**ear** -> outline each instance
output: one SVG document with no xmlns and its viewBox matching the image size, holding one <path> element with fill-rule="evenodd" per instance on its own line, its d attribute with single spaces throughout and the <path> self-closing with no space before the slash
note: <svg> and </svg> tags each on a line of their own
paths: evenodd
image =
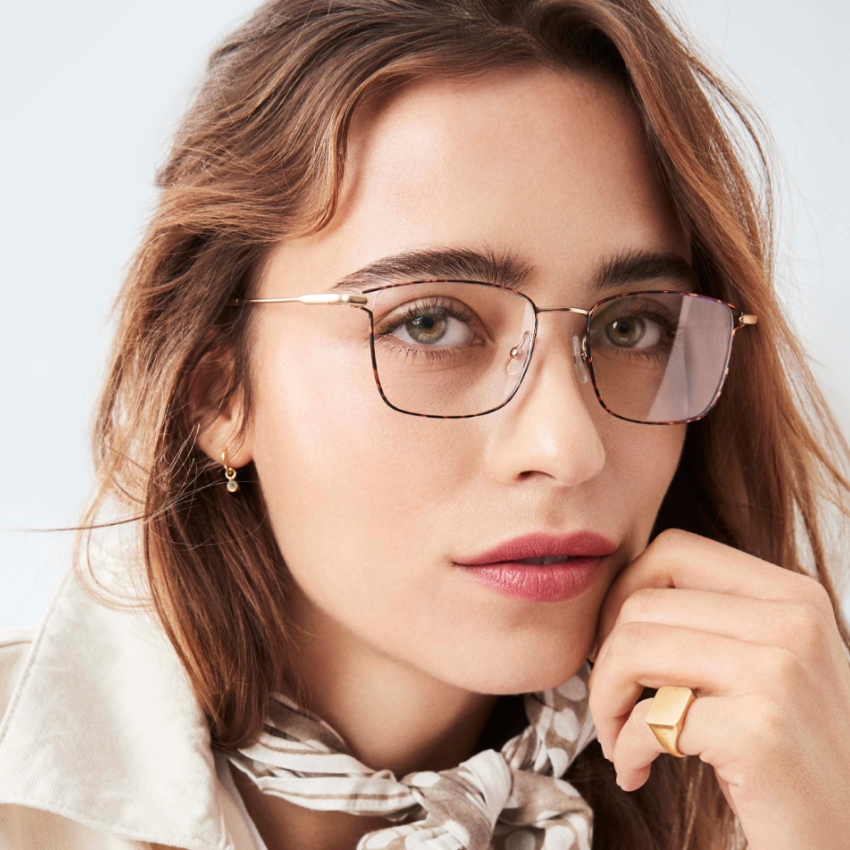
<svg viewBox="0 0 850 850">
<path fill-rule="evenodd" d="M 243 387 L 233 385 L 233 359 L 229 351 L 210 352 L 203 355 L 190 380 L 188 398 L 190 414 L 197 430 L 196 445 L 209 457 L 217 463 L 222 464 L 222 451 L 226 451 L 227 465 L 236 468 L 242 467 L 253 460 L 252 445 L 253 441 L 250 426 L 243 428 L 246 414 Z"/>
</svg>

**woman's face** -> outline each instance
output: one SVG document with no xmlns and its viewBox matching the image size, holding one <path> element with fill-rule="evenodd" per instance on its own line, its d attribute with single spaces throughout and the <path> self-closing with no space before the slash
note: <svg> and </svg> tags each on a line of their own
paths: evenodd
<svg viewBox="0 0 850 850">
<path fill-rule="evenodd" d="M 391 409 L 378 395 L 371 368 L 367 314 L 349 306 L 256 305 L 253 359 L 254 408 L 245 444 L 228 459 L 235 467 L 254 460 L 278 544 L 302 594 L 293 601 L 293 616 L 315 634 L 470 691 L 497 695 L 551 688 L 572 676 L 592 648 L 600 604 L 615 575 L 643 549 L 680 457 L 686 427 L 636 424 L 613 417 L 598 404 L 591 383 L 580 383 L 572 356 L 572 335 L 581 331 L 582 316 L 564 312 L 540 314 L 535 352 L 522 384 L 508 405 L 487 415 L 460 420 L 409 416 Z M 347 274 L 390 254 L 419 249 L 461 249 L 519 258 L 527 268 L 526 292 L 540 306 L 590 306 L 601 297 L 621 291 L 670 287 L 671 280 L 642 277 L 599 294 L 592 283 L 602 265 L 631 252 L 689 255 L 687 239 L 652 172 L 635 111 L 613 84 L 592 75 L 544 70 L 506 70 L 484 75 L 473 82 L 423 80 L 359 111 L 351 130 L 341 202 L 333 220 L 319 234 L 279 244 L 263 273 L 258 297 L 283 297 L 323 292 Z M 508 597 L 479 582 L 457 563 L 529 532 L 563 533 L 595 531 L 618 545 L 590 586 L 577 596 L 561 601 L 537 602 Z M 360 322 L 360 337 L 342 339 L 352 322 Z"/>
</svg>

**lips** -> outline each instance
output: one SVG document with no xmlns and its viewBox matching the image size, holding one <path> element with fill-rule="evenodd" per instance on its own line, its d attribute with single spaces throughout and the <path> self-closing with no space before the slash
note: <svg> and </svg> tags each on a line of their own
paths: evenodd
<svg viewBox="0 0 850 850">
<path fill-rule="evenodd" d="M 582 594 L 603 572 L 604 557 L 613 554 L 618 544 L 595 532 L 585 530 L 563 535 L 534 533 L 508 541 L 482 553 L 455 562 L 457 566 L 464 567 L 466 575 L 503 595 L 529 602 L 556 602 L 568 600 Z M 546 558 L 553 556 L 568 556 L 564 562 L 539 565 L 525 563 L 530 558 Z"/>
<path fill-rule="evenodd" d="M 600 534 L 589 530 L 583 530 L 564 535 L 556 535 L 545 533 L 534 533 L 510 540 L 477 555 L 462 558 L 454 562 L 461 566 L 477 566 L 520 561 L 525 559 L 561 555 L 577 558 L 605 557 L 616 551 L 618 545 Z"/>
</svg>

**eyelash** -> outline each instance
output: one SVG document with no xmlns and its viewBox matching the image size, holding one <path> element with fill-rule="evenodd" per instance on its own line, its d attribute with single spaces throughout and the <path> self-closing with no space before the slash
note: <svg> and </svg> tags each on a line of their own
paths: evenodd
<svg viewBox="0 0 850 850">
<path fill-rule="evenodd" d="M 665 333 L 671 337 L 675 336 L 675 331 L 670 320 L 670 315 L 662 310 L 648 307 L 639 307 L 632 313 L 626 312 L 611 317 L 608 323 L 612 321 L 616 321 L 624 317 L 629 318 L 636 316 L 640 318 L 646 318 L 657 322 L 663 328 Z"/>
<path fill-rule="evenodd" d="M 647 307 L 638 309 L 631 313 L 625 312 L 620 315 L 611 317 L 606 325 L 625 317 L 633 317 L 646 318 L 657 322 L 662 328 L 664 333 L 669 340 L 675 338 L 676 333 L 672 326 L 669 315 L 661 310 Z M 665 354 L 657 349 L 639 349 L 619 348 L 611 346 L 617 350 L 619 356 L 633 357 L 645 360 L 662 360 Z M 593 344 L 591 340 L 590 347 L 592 358 Z"/>
<path fill-rule="evenodd" d="M 471 327 L 471 322 L 475 320 L 474 314 L 457 306 L 456 302 L 448 301 L 438 296 L 418 301 L 406 307 L 406 311 L 401 318 L 395 320 L 381 331 L 375 333 L 375 339 L 377 343 L 389 336 L 393 331 L 425 313 L 436 313 L 441 316 L 448 316 L 459 319 Z M 436 348 L 407 346 L 402 343 L 396 343 L 391 346 L 395 353 L 416 357 L 421 354 L 432 359 L 441 359 L 457 356 L 458 352 L 457 347 Z"/>
<path fill-rule="evenodd" d="M 469 325 L 475 319 L 472 313 L 457 306 L 456 302 L 447 301 L 441 297 L 430 297 L 407 306 L 404 314 L 380 331 L 375 332 L 376 345 L 385 339 L 398 328 L 425 313 L 436 313 L 441 316 L 449 316 L 460 320 Z M 424 346 L 420 347 L 412 347 L 397 342 L 389 346 L 393 353 L 413 358 L 421 355 L 432 360 L 439 360 L 458 356 L 460 351 L 455 347 L 436 348 Z M 668 314 L 663 311 L 644 306 L 632 313 L 624 312 L 609 318 L 609 322 L 635 315 L 655 321 L 660 325 L 668 339 L 676 336 Z M 632 350 L 625 348 L 618 353 L 645 359 L 656 359 L 662 356 L 658 350 Z"/>
</svg>

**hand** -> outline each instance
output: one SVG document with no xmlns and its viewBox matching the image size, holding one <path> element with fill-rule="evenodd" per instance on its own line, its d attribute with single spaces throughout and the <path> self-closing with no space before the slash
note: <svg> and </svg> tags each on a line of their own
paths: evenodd
<svg viewBox="0 0 850 850">
<path fill-rule="evenodd" d="M 616 577 L 602 605 L 597 636 L 599 648 L 589 682 L 589 706 L 603 751 L 615 766 L 621 787 L 630 792 L 644 785 L 654 758 L 666 753 L 645 721 L 651 699 L 638 701 L 643 688 L 678 685 L 692 688 L 697 698 L 689 708 L 677 743 L 680 751 L 712 765 L 724 795 L 740 822 L 752 850 L 829 850 L 850 847 L 850 665 L 827 592 L 816 580 L 781 568 L 740 551 L 692 533 L 673 529 L 663 532 Z"/>
</svg>

